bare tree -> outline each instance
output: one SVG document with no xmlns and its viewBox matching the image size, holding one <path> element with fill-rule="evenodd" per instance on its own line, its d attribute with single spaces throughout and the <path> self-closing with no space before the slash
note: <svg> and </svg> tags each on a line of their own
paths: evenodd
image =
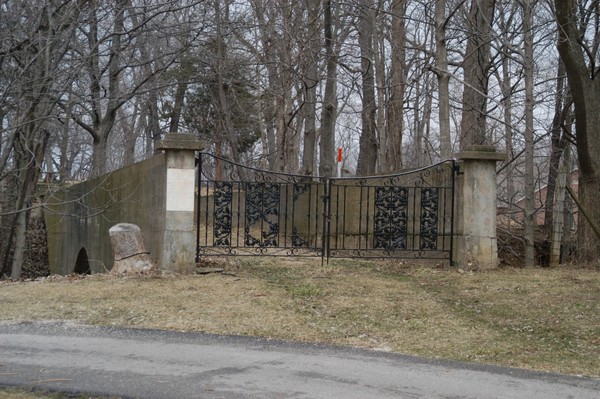
<svg viewBox="0 0 600 399">
<path fill-rule="evenodd" d="M 109 139 L 117 118 L 118 110 L 149 87 L 155 81 L 178 59 L 181 52 L 188 48 L 188 42 L 184 39 L 189 36 L 189 24 L 174 25 L 172 29 L 161 29 L 156 26 L 156 19 L 181 10 L 175 3 L 167 3 L 148 7 L 136 4 L 129 0 L 118 0 L 114 2 L 98 0 L 81 5 L 83 18 L 79 27 L 78 42 L 73 50 L 73 68 L 79 68 L 81 72 L 80 80 L 87 83 L 89 87 L 81 87 L 72 94 L 79 96 L 72 111 L 72 117 L 78 125 L 91 135 L 93 143 L 93 173 L 97 175 L 105 173 L 110 169 L 107 163 L 107 155 Z M 150 58 L 146 35 L 156 35 L 159 31 L 161 36 L 156 37 L 154 42 L 157 47 Z M 151 113 L 157 114 L 156 101 L 151 106 Z M 194 2 L 187 4 L 185 8 L 195 6 Z M 156 120 L 158 115 L 151 115 Z M 174 35 L 178 40 L 172 39 Z"/>
<path fill-rule="evenodd" d="M 319 20 L 321 0 L 306 0 L 306 7 L 308 11 L 307 20 L 308 29 L 307 48 L 305 52 L 306 68 L 306 73 L 303 80 L 303 86 L 305 93 L 305 102 L 303 108 L 305 119 L 302 165 L 302 173 L 308 175 L 313 175 L 315 163 L 316 147 L 316 138 L 317 134 L 316 127 L 317 95 L 317 91 L 320 80 L 318 72 L 320 47 L 320 25 Z"/>
<path fill-rule="evenodd" d="M 326 176 L 332 176 L 334 172 L 334 156 L 335 130 L 337 107 L 337 59 L 334 48 L 334 32 L 331 0 L 324 0 L 324 8 L 323 6 L 324 20 L 323 26 L 324 32 L 325 62 L 326 74 L 323 103 L 321 119 L 320 163 L 319 174 Z"/>
<path fill-rule="evenodd" d="M 293 115 L 293 92 L 295 85 L 293 81 L 294 72 L 292 59 L 294 20 L 294 12 L 298 11 L 285 1 L 265 0 L 253 0 L 252 4 L 260 33 L 262 51 L 260 55 L 261 61 L 267 70 L 268 84 L 267 95 L 269 99 L 267 106 L 268 140 L 274 151 L 270 155 L 272 159 L 272 167 L 279 171 L 286 172 L 296 171 L 298 160 L 294 144 L 298 138 L 291 127 Z"/>
<path fill-rule="evenodd" d="M 359 155 L 356 175 L 369 175 L 375 173 L 378 147 L 376 133 L 376 111 L 377 105 L 375 99 L 374 54 L 373 45 L 373 27 L 374 19 L 372 2 L 369 0 L 361 0 L 358 7 L 359 14 L 358 39 L 360 51 L 361 63 L 362 91 L 362 109 L 361 113 L 362 123 L 362 129 L 360 137 L 360 142 Z"/>
<path fill-rule="evenodd" d="M 392 22 L 391 31 L 391 61 L 389 81 L 390 89 L 390 97 L 387 106 L 387 123 L 386 136 L 387 140 L 382 149 L 385 153 L 386 166 L 388 171 L 398 171 L 402 169 L 402 144 L 404 123 L 403 122 L 404 114 L 403 110 L 404 106 L 404 95 L 406 82 L 405 59 L 406 33 L 405 28 L 406 0 L 392 0 L 390 10 Z M 379 108 L 383 109 L 381 103 Z"/>
<path fill-rule="evenodd" d="M 438 108 L 440 136 L 440 151 L 442 159 L 449 159 L 452 155 L 452 151 L 450 127 L 450 99 L 449 88 L 450 74 L 448 70 L 448 58 L 446 42 L 446 26 L 447 22 L 446 15 L 446 0 L 437 0 L 435 7 L 435 27 L 436 51 L 435 55 L 436 63 L 436 67 L 434 70 L 438 80 L 438 91 L 439 93 Z"/>
<path fill-rule="evenodd" d="M 495 0 L 473 0 L 467 21 L 468 37 L 463 65 L 464 75 L 464 85 L 462 105 L 462 116 L 460 134 L 461 149 L 472 144 L 487 144 L 486 129 L 486 120 L 487 114 L 489 70 L 490 59 L 491 33 L 495 4 Z"/>
<path fill-rule="evenodd" d="M 495 69 L 502 96 L 501 100 L 502 110 L 502 119 L 504 126 L 504 148 L 510 158 L 514 155 L 514 150 L 513 137 L 516 133 L 513 115 L 514 111 L 513 100 L 515 82 L 521 74 L 519 71 L 515 71 L 513 65 L 515 61 L 512 55 L 513 49 L 513 32 L 518 31 L 510 25 L 516 17 L 516 10 L 518 3 L 499 4 L 499 16 L 498 21 L 500 30 L 499 35 L 501 42 L 499 50 L 501 59 L 501 75 L 499 69 Z M 515 191 L 515 169 L 512 162 L 505 166 L 505 174 L 506 192 L 505 199 L 509 208 L 509 215 L 513 216 L 514 211 Z"/>
<path fill-rule="evenodd" d="M 554 212 L 554 197 L 557 178 L 562 157 L 568 145 L 572 140 L 572 134 L 571 130 L 572 120 L 572 103 L 565 80 L 565 68 L 563 62 L 558 62 L 557 68 L 556 87 L 554 114 L 550 128 L 551 140 L 551 149 L 549 159 L 549 165 L 546 202 L 544 212 L 544 222 L 547 229 L 553 226 Z"/>
<path fill-rule="evenodd" d="M 600 84 L 598 62 L 598 50 L 600 42 L 600 17 L 598 1 L 555 0 L 554 4 L 559 35 L 558 50 L 565 67 L 574 103 L 576 134 L 576 145 L 580 172 L 579 193 L 581 203 L 590 217 L 590 221 L 580 220 L 579 227 L 579 255 L 582 260 L 595 261 L 600 254 L 598 239 L 590 223 L 598 224 L 600 220 L 600 208 L 596 203 L 600 187 L 600 112 Z"/>
<path fill-rule="evenodd" d="M 0 52 L 0 61 L 6 69 L 2 73 L 3 98 L 0 108 L 8 119 L 7 130 L 2 123 L 2 140 L 8 136 L 0 158 L 0 182 L 9 182 L 8 190 L 0 192 L 0 204 L 6 200 L 5 195 L 9 195 L 10 207 L 2 206 L 2 227 L 8 226 L 7 231 L 2 231 L 0 275 L 10 274 L 12 279 L 20 278 L 25 246 L 25 235 L 34 194 L 50 133 L 50 129 L 57 120 L 57 100 L 64 93 L 65 77 L 62 64 L 77 15 L 77 10 L 69 7 L 67 2 L 56 1 L 47 3 L 14 4 L 9 13 L 3 15 L 3 23 L 15 30 Z"/>
<path fill-rule="evenodd" d="M 534 176 L 534 105 L 534 75 L 533 24 L 533 12 L 534 4 L 533 0 L 522 0 L 523 15 L 524 49 L 523 53 L 524 57 L 525 104 L 525 198 L 524 223 L 525 229 L 524 233 L 525 249 L 525 267 L 533 267 L 534 265 L 534 197 L 535 193 Z"/>
<path fill-rule="evenodd" d="M 220 122 L 219 125 L 223 127 L 226 133 L 230 147 L 231 153 L 234 160 L 239 162 L 240 158 L 238 141 L 233 124 L 229 102 L 226 93 L 226 84 L 223 70 L 227 60 L 227 54 L 224 39 L 224 33 L 222 29 L 223 19 L 221 9 L 221 1 L 215 0 L 214 5 L 216 29 L 215 46 L 215 61 L 214 65 L 216 81 L 214 87 L 216 92 L 214 95 L 218 104 L 217 111 L 217 116 Z M 227 4 L 225 4 L 225 23 L 229 13 Z"/>
</svg>

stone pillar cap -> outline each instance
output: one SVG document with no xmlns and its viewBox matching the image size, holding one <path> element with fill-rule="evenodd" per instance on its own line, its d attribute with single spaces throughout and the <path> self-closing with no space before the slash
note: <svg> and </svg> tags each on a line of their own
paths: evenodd
<svg viewBox="0 0 600 399">
<path fill-rule="evenodd" d="M 503 152 L 501 153 L 497 152 L 495 146 L 491 145 L 471 145 L 473 146 L 468 146 L 462 151 L 456 155 L 458 159 L 463 160 L 478 160 L 499 161 L 503 161 L 507 159 L 507 154 Z"/>
<path fill-rule="evenodd" d="M 160 140 L 156 143 L 155 150 L 185 150 L 202 151 L 206 147 L 205 143 L 197 139 L 193 135 L 173 133 L 169 133 L 165 135 L 164 139 Z"/>
</svg>

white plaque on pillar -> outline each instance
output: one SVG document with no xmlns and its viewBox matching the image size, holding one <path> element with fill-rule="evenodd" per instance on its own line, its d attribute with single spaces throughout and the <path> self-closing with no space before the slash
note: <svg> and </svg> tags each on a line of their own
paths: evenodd
<svg viewBox="0 0 600 399">
<path fill-rule="evenodd" d="M 195 169 L 167 169 L 167 186 L 166 211 L 185 211 L 194 212 L 195 187 Z"/>
</svg>

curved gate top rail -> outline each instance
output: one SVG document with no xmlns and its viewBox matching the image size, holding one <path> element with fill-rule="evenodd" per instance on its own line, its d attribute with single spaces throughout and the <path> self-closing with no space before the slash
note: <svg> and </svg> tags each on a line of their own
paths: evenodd
<svg viewBox="0 0 600 399">
<path fill-rule="evenodd" d="M 328 257 L 401 258 L 440 259 L 452 261 L 453 251 L 455 177 L 457 170 L 455 161 L 450 160 L 428 167 L 392 175 L 334 178 L 318 177 L 271 172 L 238 164 L 208 153 L 200 153 L 199 160 L 197 214 L 197 257 L 232 255 L 246 256 L 255 255 L 273 256 L 282 255 L 294 255 Z"/>
</svg>

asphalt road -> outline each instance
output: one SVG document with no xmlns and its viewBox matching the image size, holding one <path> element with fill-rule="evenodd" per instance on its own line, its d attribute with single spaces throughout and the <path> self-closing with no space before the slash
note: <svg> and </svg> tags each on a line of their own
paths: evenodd
<svg viewBox="0 0 600 399">
<path fill-rule="evenodd" d="M 424 359 L 383 352 L 250 338 L 161 331 L 89 327 L 60 322 L 24 323 L 14 324 L 0 321 L 0 385 L 34 387 L 65 392 L 141 398 L 378 398 L 545 398 L 600 399 L 600 380 L 531 372 L 521 370 Z"/>
</svg>

